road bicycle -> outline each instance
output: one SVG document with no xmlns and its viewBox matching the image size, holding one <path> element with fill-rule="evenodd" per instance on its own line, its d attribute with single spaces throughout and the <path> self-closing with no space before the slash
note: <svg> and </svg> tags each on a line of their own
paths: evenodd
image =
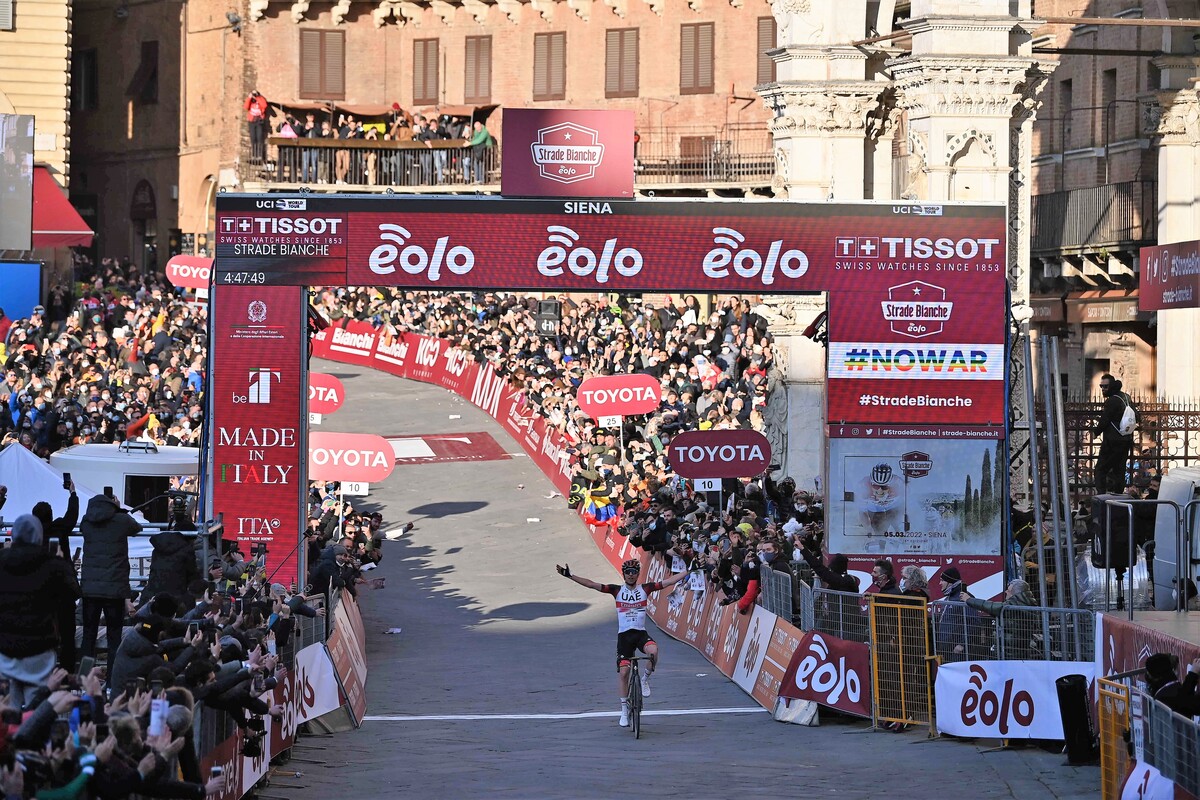
<svg viewBox="0 0 1200 800">
<path fill-rule="evenodd" d="M 643 704 L 639 662 L 652 660 L 650 656 L 635 656 L 630 659 L 629 685 L 628 692 L 628 701 L 631 729 L 636 739 L 640 737 L 641 730 L 640 721 Z"/>
</svg>

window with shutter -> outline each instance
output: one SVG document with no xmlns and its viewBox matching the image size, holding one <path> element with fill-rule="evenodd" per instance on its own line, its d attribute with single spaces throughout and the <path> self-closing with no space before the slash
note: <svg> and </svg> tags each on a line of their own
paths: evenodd
<svg viewBox="0 0 1200 800">
<path fill-rule="evenodd" d="M 464 103 L 477 105 L 490 103 L 490 77 L 492 36 L 470 36 L 466 38 L 464 97 Z"/>
<path fill-rule="evenodd" d="M 71 111 L 78 112 L 98 109 L 99 102 L 98 51 L 93 48 L 75 52 L 72 57 L 71 78 Z"/>
<path fill-rule="evenodd" d="M 420 39 L 414 41 L 413 74 L 413 105 L 436 105 L 439 101 L 439 39 Z"/>
<path fill-rule="evenodd" d="M 773 59 L 765 53 L 777 47 L 777 25 L 774 16 L 758 17 L 758 55 L 757 84 L 764 84 L 776 82 L 776 65 Z"/>
<path fill-rule="evenodd" d="M 299 96 L 303 99 L 336 100 L 345 98 L 346 71 L 345 66 L 345 31 L 330 30 L 300 29 L 300 83 Z"/>
<path fill-rule="evenodd" d="M 606 58 L 605 93 L 607 98 L 634 97 L 638 96 L 638 41 L 639 31 L 636 27 L 626 29 L 614 29 L 606 31 Z"/>
<path fill-rule="evenodd" d="M 565 32 L 535 34 L 534 49 L 533 101 L 565 100 Z"/>
<path fill-rule="evenodd" d="M 681 26 L 680 71 L 680 94 L 689 94 L 712 93 L 714 89 L 714 69 L 713 58 L 714 24 L 710 22 L 686 24 Z"/>
<path fill-rule="evenodd" d="M 0 30 L 15 30 L 14 19 L 14 6 L 15 0 L 0 0 Z"/>
</svg>

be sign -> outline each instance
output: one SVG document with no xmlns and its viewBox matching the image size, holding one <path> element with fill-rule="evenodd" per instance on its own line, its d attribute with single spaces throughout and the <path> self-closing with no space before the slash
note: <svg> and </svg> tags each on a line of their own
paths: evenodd
<svg viewBox="0 0 1200 800">
<path fill-rule="evenodd" d="M 347 482 L 378 483 L 390 475 L 395 465 L 395 452 L 388 441 L 377 435 L 322 432 L 312 432 L 309 437 L 308 470 L 310 480 L 329 480 Z"/>
<path fill-rule="evenodd" d="M 666 449 L 668 460 L 674 472 L 686 478 L 737 478 L 758 476 L 767 470 L 771 456 L 770 444 L 760 432 L 745 430 L 710 430 L 685 432 L 671 439 Z"/>
<path fill-rule="evenodd" d="M 658 409 L 661 399 L 661 385 L 652 375 L 638 373 L 595 377 L 585 380 L 577 390 L 577 401 L 581 409 L 594 420 L 604 416 L 625 416 L 650 413 Z"/>
<path fill-rule="evenodd" d="M 345 397 L 344 386 L 338 378 L 332 375 L 314 372 L 310 372 L 308 377 L 309 383 L 309 412 L 317 414 L 330 414 L 338 410 L 343 404 Z"/>
<path fill-rule="evenodd" d="M 211 281 L 213 259 L 181 255 L 175 255 L 168 261 L 165 270 L 166 277 L 173 286 L 182 288 L 205 289 L 209 288 Z"/>
</svg>

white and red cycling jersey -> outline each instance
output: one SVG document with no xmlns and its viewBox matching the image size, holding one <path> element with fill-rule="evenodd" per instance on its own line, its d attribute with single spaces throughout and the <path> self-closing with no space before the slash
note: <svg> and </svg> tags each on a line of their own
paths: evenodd
<svg viewBox="0 0 1200 800">
<path fill-rule="evenodd" d="M 636 584 L 632 587 L 625 584 L 614 584 L 602 585 L 598 591 L 612 595 L 615 600 L 618 619 L 618 634 L 630 630 L 645 630 L 645 619 L 650 593 L 658 591 L 665 587 L 659 581 L 642 584 Z"/>
</svg>

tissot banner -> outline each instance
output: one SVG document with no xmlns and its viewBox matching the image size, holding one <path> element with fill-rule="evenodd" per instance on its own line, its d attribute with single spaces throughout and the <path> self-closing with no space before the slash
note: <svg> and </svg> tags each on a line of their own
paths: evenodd
<svg viewBox="0 0 1200 800">
<path fill-rule="evenodd" d="M 1091 681 L 1094 674 L 1094 664 L 1087 662 L 1009 661 L 979 661 L 943 664 L 938 667 L 935 684 L 936 725 L 941 733 L 967 737 L 1060 740 L 1064 738 L 1056 688 L 1057 679 L 1066 675 L 1081 674 Z"/>
<path fill-rule="evenodd" d="M 504 196 L 519 197 L 629 198 L 633 196 L 634 158 L 634 111 L 504 108 L 504 145 L 502 153 L 501 191 Z"/>
<path fill-rule="evenodd" d="M 602 201 L 433 198 L 219 196 L 218 200 L 216 284 L 385 285 L 439 289 L 490 288 L 544 290 L 792 293 L 819 291 L 879 292 L 929 272 L 929 280 L 953 297 L 963 292 L 1004 294 L 1006 255 L 1004 206 L 936 205 L 937 214 L 913 215 L 909 205 L 698 201 Z"/>
<path fill-rule="evenodd" d="M 268 547 L 267 568 L 274 581 L 289 585 L 297 576 L 297 546 L 300 536 L 305 457 L 302 401 L 307 388 L 303 355 L 306 348 L 301 288 L 293 287 L 260 287 L 221 286 L 213 289 L 213 341 L 211 454 L 213 514 L 223 514 L 225 538 L 245 543 L 265 543 Z"/>
<path fill-rule="evenodd" d="M 1187 308 L 1200 308 L 1200 240 L 1140 248 L 1141 279 L 1139 285 L 1139 307 L 1142 311 Z"/>
</svg>

